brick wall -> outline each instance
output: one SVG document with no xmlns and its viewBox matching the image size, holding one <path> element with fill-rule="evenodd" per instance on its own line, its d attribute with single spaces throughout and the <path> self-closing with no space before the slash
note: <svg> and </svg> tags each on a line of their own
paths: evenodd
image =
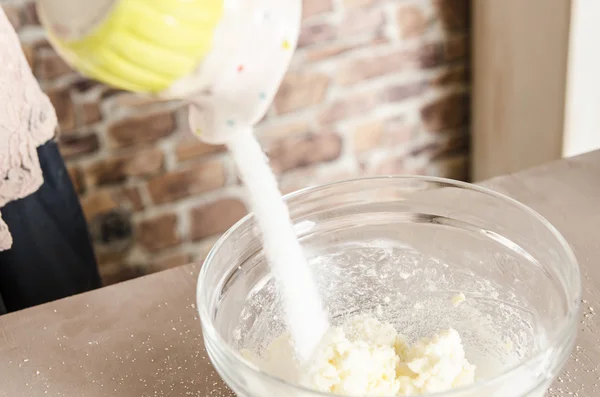
<svg viewBox="0 0 600 397">
<path fill-rule="evenodd" d="M 468 0 L 305 0 L 303 27 L 296 56 L 271 110 L 256 131 L 280 179 L 282 190 L 288 192 L 309 185 L 368 174 L 415 173 L 466 179 L 468 147 Z M 47 44 L 32 4 L 14 0 L 1 2 L 21 37 L 24 50 L 38 80 L 55 105 L 60 121 L 60 147 L 81 200 L 94 240 L 103 279 L 111 283 L 204 258 L 216 238 L 245 213 L 242 191 L 231 160 L 223 147 L 208 146 L 194 139 L 187 130 L 185 110 L 179 102 L 163 102 L 115 90 L 76 75 Z"/>
</svg>

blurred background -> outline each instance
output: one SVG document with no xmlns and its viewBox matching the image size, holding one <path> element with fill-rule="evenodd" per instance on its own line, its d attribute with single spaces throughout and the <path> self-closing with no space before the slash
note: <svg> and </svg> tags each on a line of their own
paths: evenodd
<svg viewBox="0 0 600 397">
<path fill-rule="evenodd" d="M 354 177 L 383 174 L 422 174 L 476 181 L 600 147 L 598 129 L 598 80 L 593 39 L 594 21 L 600 17 L 600 3 L 551 0 L 304 0 L 303 26 L 297 53 L 272 107 L 256 132 L 277 174 L 284 194 L 311 185 Z M 113 89 L 77 75 L 49 46 L 32 2 L 23 0 L 0 0 L 1 4 L 19 34 L 25 54 L 39 82 L 55 106 L 60 123 L 59 144 L 88 219 L 104 281 L 109 284 L 203 259 L 218 237 L 245 214 L 244 191 L 224 147 L 207 145 L 195 139 L 187 129 L 185 107 L 179 102 L 166 102 Z"/>
</svg>

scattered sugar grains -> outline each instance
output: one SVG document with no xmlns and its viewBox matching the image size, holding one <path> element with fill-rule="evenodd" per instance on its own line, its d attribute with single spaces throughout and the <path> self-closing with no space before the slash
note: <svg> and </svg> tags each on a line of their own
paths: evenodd
<svg viewBox="0 0 600 397">
<path fill-rule="evenodd" d="M 454 307 L 457 307 L 466 300 L 466 299 L 465 295 L 461 292 L 462 293 L 457 294 L 452 297 L 452 303 Z"/>
<path fill-rule="evenodd" d="M 411 345 L 407 343 L 405 337 L 397 333 L 393 326 L 370 316 L 361 315 L 350 318 L 342 327 L 333 327 L 329 329 L 310 364 L 301 371 L 295 359 L 288 334 L 284 334 L 273 340 L 262 356 L 257 357 L 247 350 L 241 353 L 271 375 L 320 391 L 351 396 L 375 396 L 408 395 L 439 392 L 453 388 L 474 383 L 475 366 L 467 361 L 460 337 L 457 331 L 453 329 L 444 330 L 429 338 L 424 338 Z"/>
</svg>

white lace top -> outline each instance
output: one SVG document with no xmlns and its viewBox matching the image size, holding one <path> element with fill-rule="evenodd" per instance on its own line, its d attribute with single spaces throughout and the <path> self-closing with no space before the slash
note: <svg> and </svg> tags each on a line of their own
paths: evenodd
<svg viewBox="0 0 600 397">
<path fill-rule="evenodd" d="M 52 105 L 48 98 L 42 91 L 33 75 L 22 51 L 18 37 L 5 14 L 0 7 L 0 175 L 0 250 L 11 248 L 12 238 L 6 224 L 1 217 L 2 208 L 6 203 L 26 196 L 34 192 L 41 186 L 43 179 L 36 148 L 53 137 L 57 123 L 56 115 Z"/>
</svg>

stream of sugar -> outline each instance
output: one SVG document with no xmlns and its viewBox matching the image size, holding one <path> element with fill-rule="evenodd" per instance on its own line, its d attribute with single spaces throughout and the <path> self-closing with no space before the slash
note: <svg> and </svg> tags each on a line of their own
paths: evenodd
<svg viewBox="0 0 600 397">
<path fill-rule="evenodd" d="M 295 343 L 296 351 L 300 359 L 308 360 L 329 327 L 327 316 L 322 304 L 313 276 L 292 226 L 288 209 L 282 199 L 275 176 L 269 166 L 268 161 L 250 127 L 239 133 L 227 145 L 237 166 L 239 174 L 249 193 L 249 204 L 262 236 L 263 251 L 282 295 L 284 309 L 289 330 Z"/>
</svg>

